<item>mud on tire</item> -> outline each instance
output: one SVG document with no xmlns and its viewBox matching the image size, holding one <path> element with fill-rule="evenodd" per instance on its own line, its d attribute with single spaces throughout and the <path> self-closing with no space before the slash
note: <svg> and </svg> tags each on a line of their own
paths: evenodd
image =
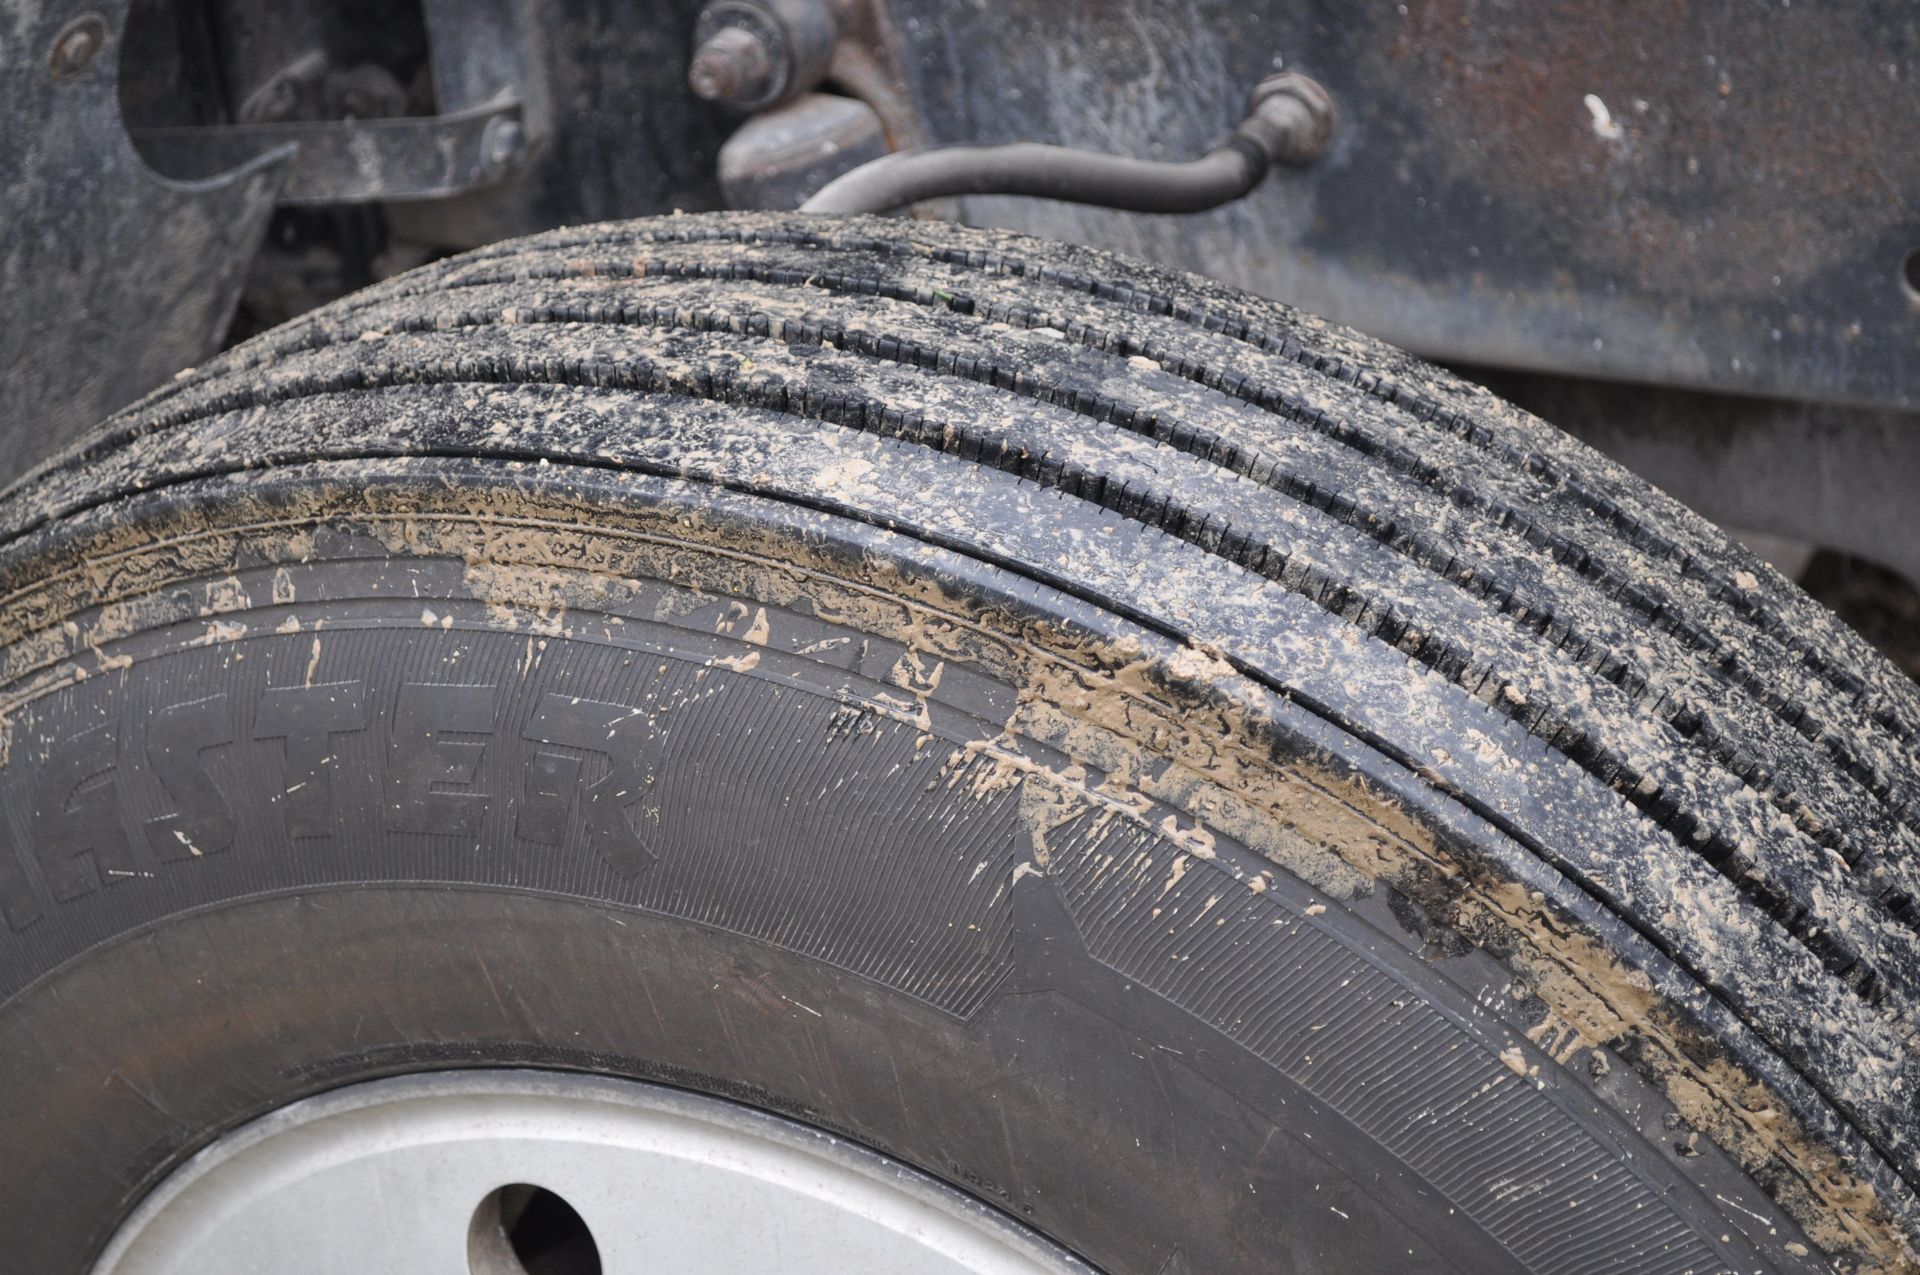
<svg viewBox="0 0 1920 1275">
<path fill-rule="evenodd" d="M 1659 1272 L 1909 1270 L 1920 1225 L 1915 1032 L 1920 976 L 1920 704 L 1911 685 L 1787 582 L 1660 493 L 1487 393 L 1378 344 L 1206 281 L 1031 239 L 911 222 L 716 215 L 584 228 L 494 247 L 402 277 L 241 347 L 151 396 L 15 489 L 2 511 L 0 1143 L 46 1153 L 0 1158 L 0 1248 L 32 1270 L 81 1269 L 151 1182 L 217 1133 L 291 1098 L 373 1076 L 435 1067 L 534 1064 L 664 1080 L 802 1117 L 927 1169 L 1009 1211 L 1107 1270 Z"/>
</svg>

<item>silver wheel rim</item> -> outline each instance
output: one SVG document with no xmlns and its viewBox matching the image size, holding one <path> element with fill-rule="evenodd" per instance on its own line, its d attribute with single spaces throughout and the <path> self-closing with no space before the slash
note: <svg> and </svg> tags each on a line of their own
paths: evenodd
<svg viewBox="0 0 1920 1275">
<path fill-rule="evenodd" d="M 806 1275 L 919 1272 L 935 1275 L 1083 1275 L 1092 1270 L 1004 1215 L 908 1167 L 822 1131 L 724 1101 L 635 1082 L 535 1071 L 471 1071 L 423 1074 L 361 1084 L 295 1103 L 226 1135 L 174 1171 L 125 1222 L 94 1268 L 95 1275 L 184 1275 L 188 1272 L 405 1272 L 409 1275 L 516 1275 L 527 1270 L 501 1225 L 499 1189 L 523 1183 L 558 1195 L 586 1225 L 605 1275 L 739 1275 L 761 1271 Z"/>
</svg>

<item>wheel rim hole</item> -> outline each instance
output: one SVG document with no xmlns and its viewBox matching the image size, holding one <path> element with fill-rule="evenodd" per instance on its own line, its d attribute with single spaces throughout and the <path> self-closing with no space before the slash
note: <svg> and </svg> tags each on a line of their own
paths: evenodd
<svg viewBox="0 0 1920 1275">
<path fill-rule="evenodd" d="M 491 1191 L 476 1208 L 469 1229 L 469 1267 L 472 1275 L 602 1275 L 601 1261 L 593 1235 L 578 1210 L 559 1194 L 540 1186 L 516 1182 Z"/>
<path fill-rule="evenodd" d="M 1902 264 L 1901 277 L 1910 301 L 1920 304 L 1920 249 L 1917 249 L 1907 255 Z"/>
</svg>

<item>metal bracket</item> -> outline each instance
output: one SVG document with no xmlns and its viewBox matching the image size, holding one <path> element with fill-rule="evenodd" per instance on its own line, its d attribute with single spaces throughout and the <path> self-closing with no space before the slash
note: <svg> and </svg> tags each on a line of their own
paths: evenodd
<svg viewBox="0 0 1920 1275">
<path fill-rule="evenodd" d="M 306 205 L 373 200 L 443 199 L 505 176 L 525 154 L 526 143 L 519 102 L 511 100 L 442 115 L 363 120 L 245 124 L 228 126 L 153 128 L 132 131 L 135 145 L 157 169 L 179 178 L 198 179 L 234 169 L 282 148 L 291 148 L 286 178 L 278 198 L 281 204 Z"/>
<path fill-rule="evenodd" d="M 438 115 L 411 116 L 379 112 L 359 118 L 312 119 L 252 118 L 243 110 L 237 123 L 134 129 L 134 145 L 155 169 L 180 179 L 199 180 L 286 148 L 290 159 L 279 203 L 293 205 L 446 199 L 496 182 L 518 168 L 544 130 L 544 98 L 527 50 L 532 21 L 527 0 L 421 0 Z"/>
</svg>

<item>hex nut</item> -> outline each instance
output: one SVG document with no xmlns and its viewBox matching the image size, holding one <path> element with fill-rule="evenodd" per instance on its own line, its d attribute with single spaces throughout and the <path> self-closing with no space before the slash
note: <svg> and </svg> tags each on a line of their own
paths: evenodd
<svg viewBox="0 0 1920 1275">
<path fill-rule="evenodd" d="M 1310 164 L 1325 154 L 1331 145 L 1335 130 L 1337 115 L 1332 97 L 1322 85 L 1306 75 L 1290 71 L 1267 77 L 1257 84 L 1250 96 L 1249 114 L 1262 114 L 1262 108 L 1278 99 L 1286 99 L 1299 106 L 1304 127 L 1289 130 L 1289 141 L 1284 154 L 1276 155 L 1277 161 L 1297 165 Z"/>
</svg>

